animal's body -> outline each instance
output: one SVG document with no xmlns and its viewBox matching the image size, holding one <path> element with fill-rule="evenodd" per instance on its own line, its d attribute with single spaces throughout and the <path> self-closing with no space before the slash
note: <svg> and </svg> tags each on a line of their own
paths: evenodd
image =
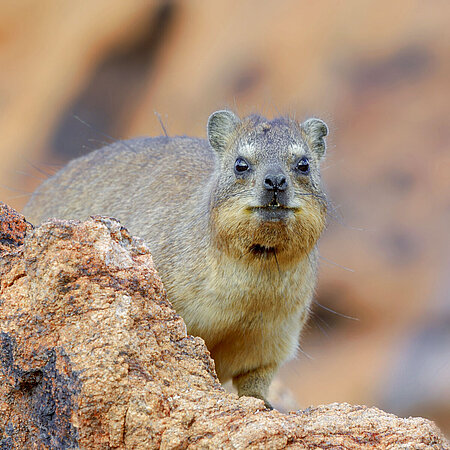
<svg viewBox="0 0 450 450">
<path fill-rule="evenodd" d="M 250 116 L 241 120 L 229 110 L 213 113 L 208 122 L 208 140 L 183 137 L 140 138 L 113 144 L 73 161 L 37 189 L 24 212 L 29 221 L 38 223 L 50 217 L 80 219 L 95 214 L 117 217 L 134 234 L 143 238 L 148 244 L 174 307 L 186 322 L 189 333 L 203 338 L 215 361 L 217 373 L 221 381 L 232 379 L 240 395 L 249 395 L 264 399 L 267 405 L 267 390 L 278 367 L 295 353 L 301 329 L 307 317 L 316 281 L 317 251 L 315 246 L 325 224 L 326 204 L 320 181 L 319 164 L 325 152 L 326 125 L 318 119 L 311 119 L 301 124 L 285 117 L 269 121 L 259 116 Z"/>
</svg>

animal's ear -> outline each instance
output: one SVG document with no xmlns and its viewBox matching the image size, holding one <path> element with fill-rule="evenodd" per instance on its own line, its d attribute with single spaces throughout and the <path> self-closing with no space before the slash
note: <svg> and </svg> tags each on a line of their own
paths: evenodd
<svg viewBox="0 0 450 450">
<path fill-rule="evenodd" d="M 325 138 L 328 134 L 329 131 L 327 125 L 322 120 L 315 118 L 310 118 L 301 124 L 301 127 L 304 133 L 304 135 L 311 150 L 315 152 L 321 160 L 325 156 L 326 150 L 326 145 Z"/>
<path fill-rule="evenodd" d="M 229 110 L 221 110 L 215 112 L 209 117 L 207 127 L 207 134 L 210 145 L 215 150 L 220 153 L 224 151 L 232 135 L 236 128 L 241 122 L 238 116 Z"/>
</svg>

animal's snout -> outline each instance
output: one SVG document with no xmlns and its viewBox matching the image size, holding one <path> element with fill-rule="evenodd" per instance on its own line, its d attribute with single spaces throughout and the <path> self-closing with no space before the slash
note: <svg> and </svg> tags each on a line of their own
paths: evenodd
<svg viewBox="0 0 450 450">
<path fill-rule="evenodd" d="M 288 188 L 288 183 L 285 175 L 282 173 L 274 174 L 270 173 L 265 176 L 264 181 L 264 188 L 270 191 L 284 191 Z"/>
</svg>

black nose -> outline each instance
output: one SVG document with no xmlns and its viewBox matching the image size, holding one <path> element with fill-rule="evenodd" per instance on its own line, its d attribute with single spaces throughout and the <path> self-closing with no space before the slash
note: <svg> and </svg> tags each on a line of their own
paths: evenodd
<svg viewBox="0 0 450 450">
<path fill-rule="evenodd" d="M 284 174 L 279 174 L 275 175 L 271 174 L 267 174 L 264 180 L 264 186 L 267 190 L 272 191 L 282 191 L 286 190 L 287 186 L 288 186 L 286 178 Z"/>
</svg>

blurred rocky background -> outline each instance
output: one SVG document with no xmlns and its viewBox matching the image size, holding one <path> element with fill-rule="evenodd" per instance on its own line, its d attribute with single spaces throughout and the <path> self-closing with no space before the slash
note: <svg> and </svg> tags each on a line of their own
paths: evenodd
<svg viewBox="0 0 450 450">
<path fill-rule="evenodd" d="M 290 390 L 298 407 L 334 402 L 374 405 L 402 416 L 419 415 L 434 419 L 447 435 L 450 431 L 450 243 L 449 239 L 450 209 L 449 145 L 450 89 L 450 4 L 447 0 L 347 1 L 245 0 L 198 1 L 100 0 L 75 2 L 66 0 L 2 0 L 0 10 L 0 199 L 20 210 L 35 187 L 67 161 L 119 138 L 163 134 L 160 119 L 169 134 L 204 136 L 207 117 L 214 110 L 228 106 L 242 115 L 257 111 L 267 115 L 290 114 L 302 119 L 315 114 L 330 125 L 329 151 L 323 173 L 333 205 L 328 228 L 320 243 L 322 262 L 316 304 L 297 359 L 284 367 L 275 386 L 279 398 Z"/>
</svg>

